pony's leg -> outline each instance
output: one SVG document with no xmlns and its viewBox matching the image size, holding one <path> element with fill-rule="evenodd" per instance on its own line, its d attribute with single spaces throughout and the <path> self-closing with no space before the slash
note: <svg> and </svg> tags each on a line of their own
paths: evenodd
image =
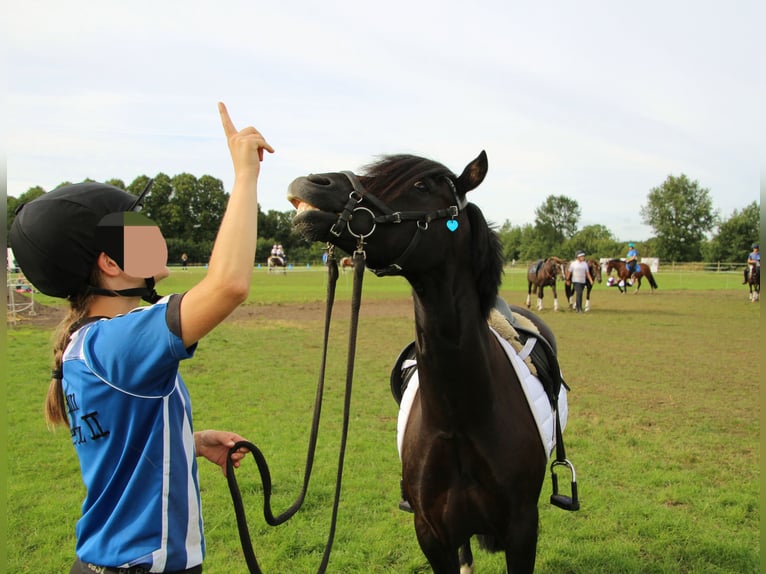
<svg viewBox="0 0 766 574">
<path fill-rule="evenodd" d="M 555 283 L 554 283 L 552 287 L 552 291 L 554 304 L 554 311 L 558 311 L 559 309 L 557 294 Z"/>
<path fill-rule="evenodd" d="M 531 295 L 532 285 L 529 281 L 528 284 L 528 292 L 526 300 L 526 307 L 530 309 L 531 301 Z"/>
<path fill-rule="evenodd" d="M 585 307 L 584 309 L 587 313 L 590 309 L 590 292 L 592 287 L 588 286 L 587 288 L 586 286 L 586 296 Z"/>
<path fill-rule="evenodd" d="M 511 528 L 505 548 L 507 574 L 533 574 L 535 565 L 539 520 L 537 506 L 528 508 Z"/>
<path fill-rule="evenodd" d="M 460 564 L 459 555 L 457 551 L 446 546 L 442 542 L 424 519 L 420 519 L 417 513 L 415 516 L 415 526 L 416 536 L 422 551 L 429 563 L 432 569 L 434 574 L 460 574 Z"/>
</svg>

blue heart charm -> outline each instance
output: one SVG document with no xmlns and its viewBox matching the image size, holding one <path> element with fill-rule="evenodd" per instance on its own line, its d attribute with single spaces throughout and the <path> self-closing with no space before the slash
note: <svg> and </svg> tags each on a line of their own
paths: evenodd
<svg viewBox="0 0 766 574">
<path fill-rule="evenodd" d="M 446 223 L 447 228 L 452 232 L 454 232 L 458 227 L 458 221 L 453 219 L 449 219 Z"/>
</svg>

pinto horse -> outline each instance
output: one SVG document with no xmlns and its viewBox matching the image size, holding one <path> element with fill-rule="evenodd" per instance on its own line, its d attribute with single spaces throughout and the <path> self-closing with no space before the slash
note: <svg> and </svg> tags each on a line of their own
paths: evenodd
<svg viewBox="0 0 766 574">
<path fill-rule="evenodd" d="M 642 278 L 645 276 L 651 287 L 651 292 L 658 288 L 658 286 L 648 265 L 640 262 L 638 272 L 631 272 L 628 268 L 625 262 L 620 259 L 611 259 L 607 262 L 606 269 L 607 276 L 609 276 L 614 269 L 617 273 L 618 278 L 624 285 L 618 285 L 619 290 L 623 294 L 627 292 L 628 280 L 637 281 L 634 294 L 637 294 L 640 288 Z"/>
<path fill-rule="evenodd" d="M 750 293 L 749 297 L 752 302 L 756 302 L 759 301 L 760 283 L 760 265 L 753 265 L 750 270 L 748 274 L 748 279 L 747 283 L 749 287 Z"/>
<path fill-rule="evenodd" d="M 287 265 L 285 260 L 281 257 L 271 255 L 267 261 L 267 270 L 269 273 L 276 272 L 281 269 L 283 274 L 286 274 L 287 269 Z"/>
<path fill-rule="evenodd" d="M 377 276 L 402 275 L 412 286 L 415 322 L 415 350 L 419 380 L 401 445 L 402 488 L 414 511 L 415 535 L 435 574 L 457 574 L 462 567 L 471 572 L 470 538 L 476 534 L 482 547 L 491 551 L 504 551 L 508 572 L 519 574 L 533 573 L 538 531 L 538 503 L 548 458 L 518 376 L 498 339 L 487 323 L 497 298 L 503 267 L 501 243 L 477 206 L 468 202 L 465 195 L 483 181 L 489 165 L 484 151 L 457 176 L 438 162 L 411 155 L 387 156 L 367 167 L 361 176 L 348 172 L 316 174 L 296 179 L 289 187 L 288 199 L 297 210 L 293 226 L 310 241 L 329 241 L 346 252 L 363 251 L 367 265 Z M 541 332 L 548 329 L 533 312 L 518 309 L 533 317 Z"/>
<path fill-rule="evenodd" d="M 602 272 L 600 262 L 594 259 L 589 259 L 587 261 L 591 277 L 600 284 L 602 281 Z M 565 284 L 565 293 L 570 309 L 575 309 L 574 288 L 572 284 Z M 586 299 L 584 308 L 585 312 L 590 310 L 590 295 L 594 284 L 586 281 Z M 564 268 L 568 268 L 567 264 Z"/>
<path fill-rule="evenodd" d="M 526 307 L 529 308 L 531 304 L 531 296 L 533 289 L 537 297 L 537 309 L 540 311 L 543 307 L 544 289 L 547 285 L 552 289 L 554 304 L 554 311 L 558 311 L 559 306 L 557 296 L 556 285 L 557 277 L 565 277 L 564 261 L 556 257 L 550 257 L 543 260 L 539 260 L 531 265 L 528 270 L 527 278 L 528 282 L 528 294 L 526 300 Z"/>
<path fill-rule="evenodd" d="M 354 266 L 353 260 L 351 257 L 345 256 L 340 259 L 339 264 L 340 269 L 344 274 L 348 270 L 352 270 Z"/>
</svg>

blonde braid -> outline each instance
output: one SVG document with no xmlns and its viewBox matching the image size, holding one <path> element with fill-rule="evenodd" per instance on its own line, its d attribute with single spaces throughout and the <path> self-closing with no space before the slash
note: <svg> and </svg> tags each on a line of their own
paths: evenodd
<svg viewBox="0 0 766 574">
<path fill-rule="evenodd" d="M 69 298 L 70 306 L 67 316 L 63 319 L 56 329 L 53 340 L 53 353 L 54 357 L 52 375 L 45 402 L 45 418 L 48 426 L 52 428 L 58 425 L 69 425 L 67 414 L 66 400 L 64 395 L 62 382 L 63 376 L 63 354 L 70 340 L 72 327 L 78 322 L 87 317 L 89 312 L 91 303 L 94 298 L 94 294 L 79 294 Z M 96 265 L 91 275 L 90 285 L 99 285 L 100 274 Z"/>
</svg>

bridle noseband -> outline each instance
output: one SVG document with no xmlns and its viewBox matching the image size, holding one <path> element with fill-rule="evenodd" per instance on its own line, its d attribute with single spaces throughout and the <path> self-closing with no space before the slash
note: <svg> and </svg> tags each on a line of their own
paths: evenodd
<svg viewBox="0 0 766 574">
<path fill-rule="evenodd" d="M 456 219 L 467 204 L 466 197 L 460 197 L 452 178 L 444 176 L 451 188 L 455 203 L 446 208 L 429 212 L 421 211 L 394 211 L 389 206 L 366 190 L 357 176 L 349 171 L 342 171 L 353 186 L 348 199 L 338 219 L 329 231 L 333 236 L 339 237 L 345 227 L 351 235 L 357 239 L 357 251 L 364 252 L 363 247 L 365 240 L 373 234 L 378 224 L 390 223 L 397 224 L 409 221 L 416 221 L 416 229 L 407 247 L 395 262 L 382 269 L 369 269 L 378 276 L 384 276 L 401 274 L 404 265 L 420 241 L 423 232 L 427 231 L 431 222 L 440 219 L 449 218 L 447 226 L 453 232 L 459 227 Z M 358 220 L 361 214 L 369 223 L 367 230 L 356 228 L 351 223 L 356 215 Z M 376 216 L 373 209 L 360 205 L 365 200 L 382 214 Z"/>
</svg>

